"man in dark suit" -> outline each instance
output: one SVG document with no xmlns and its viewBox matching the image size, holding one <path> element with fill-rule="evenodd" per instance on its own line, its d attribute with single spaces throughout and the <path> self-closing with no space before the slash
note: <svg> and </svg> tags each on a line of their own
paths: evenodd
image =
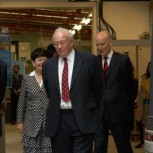
<svg viewBox="0 0 153 153">
<path fill-rule="evenodd" d="M 101 130 L 96 132 L 95 138 L 96 148 L 95 152 L 100 153 L 107 153 L 108 142 L 109 130 L 110 130 L 115 142 L 118 152 L 119 153 L 133 153 L 132 148 L 130 142 L 130 133 L 133 110 L 134 103 L 133 98 L 133 85 L 134 87 L 132 65 L 128 56 L 116 52 L 111 49 L 112 43 L 111 35 L 110 35 L 108 31 L 105 30 L 100 32 L 96 35 L 96 44 L 97 48 L 100 53 L 101 54 L 97 57 L 101 66 L 101 77 L 103 78 L 103 82 L 102 99 L 100 105 L 100 113 L 102 126 Z"/>
<path fill-rule="evenodd" d="M 11 123 L 12 125 L 16 124 L 17 114 L 17 107 L 19 98 L 21 85 L 22 81 L 23 75 L 19 74 L 20 67 L 18 65 L 14 65 L 13 68 L 12 84 L 11 93 Z"/>
<path fill-rule="evenodd" d="M 1 114 L 2 116 L 4 112 L 3 112 L 5 108 L 4 109 L 5 105 L 3 99 L 4 101 L 4 99 L 6 87 L 7 81 L 7 67 L 6 63 L 1 60 L 0 61 L 0 138 L 2 135 L 2 129 Z"/>
<path fill-rule="evenodd" d="M 46 118 L 46 127 L 45 132 L 47 136 L 51 137 L 53 153 L 91 153 L 93 144 L 94 133 L 99 126 L 100 122 L 99 123 L 98 107 L 101 97 L 101 83 L 98 82 L 102 79 L 99 74 L 100 68 L 97 59 L 94 55 L 86 53 L 82 53 L 77 51 L 73 48 L 73 34 L 66 29 L 62 28 L 58 28 L 54 33 L 52 39 L 53 43 L 58 55 L 46 61 L 43 65 L 43 80 L 46 91 L 50 101 L 48 106 Z M 63 78 L 64 71 L 68 64 L 67 72 L 68 70 L 68 76 L 64 75 L 65 82 Z M 67 89 L 62 89 L 67 85 Z M 66 81 L 68 78 L 68 82 Z"/>
</svg>

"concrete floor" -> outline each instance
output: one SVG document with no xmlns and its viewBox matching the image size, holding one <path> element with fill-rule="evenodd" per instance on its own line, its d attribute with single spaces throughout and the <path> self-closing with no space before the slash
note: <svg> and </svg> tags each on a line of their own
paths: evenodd
<svg viewBox="0 0 153 153">
<path fill-rule="evenodd" d="M 24 152 L 22 150 L 22 144 L 20 143 L 21 139 L 21 134 L 16 131 L 16 129 L 15 125 L 5 124 L 5 134 L 6 138 L 5 136 L 6 142 L 6 153 L 20 153 Z M 117 153 L 116 147 L 114 143 L 114 141 L 111 135 L 110 134 L 109 142 L 108 153 Z M 137 149 L 133 147 L 139 142 L 137 141 L 131 141 L 133 149 L 133 152 L 136 153 L 145 153 L 144 148 Z"/>
</svg>

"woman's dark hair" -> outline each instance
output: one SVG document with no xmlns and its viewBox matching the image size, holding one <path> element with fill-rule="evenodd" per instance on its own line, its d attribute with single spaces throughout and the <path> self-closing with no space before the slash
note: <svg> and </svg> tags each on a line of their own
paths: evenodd
<svg viewBox="0 0 153 153">
<path fill-rule="evenodd" d="M 49 44 L 47 48 L 47 50 L 49 53 L 49 58 L 53 57 L 56 53 L 56 50 L 54 46 L 52 45 L 54 44 Z"/>
<path fill-rule="evenodd" d="M 148 64 L 146 71 L 146 77 L 147 79 L 150 78 L 150 72 L 151 60 Z"/>
<path fill-rule="evenodd" d="M 38 48 L 34 50 L 31 54 L 31 60 L 34 61 L 35 61 L 36 58 L 44 56 L 48 58 L 49 58 L 49 54 L 48 51 L 42 48 Z"/>
</svg>

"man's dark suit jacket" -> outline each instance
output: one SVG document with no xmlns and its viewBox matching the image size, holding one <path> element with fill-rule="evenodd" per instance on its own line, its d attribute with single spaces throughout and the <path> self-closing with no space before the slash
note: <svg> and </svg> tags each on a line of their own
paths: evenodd
<svg viewBox="0 0 153 153">
<path fill-rule="evenodd" d="M 0 106 L 3 101 L 5 94 L 6 87 L 7 81 L 7 67 L 6 63 L 1 60 L 0 61 Z M 0 136 L 2 136 L 2 128 L 1 115 L 0 118 Z"/>
<path fill-rule="evenodd" d="M 23 76 L 24 75 L 18 74 L 18 80 L 16 79 L 14 74 L 13 73 L 12 82 L 12 88 L 18 90 L 20 87 L 21 89 L 21 85 Z"/>
<path fill-rule="evenodd" d="M 104 78 L 102 64 L 102 57 L 103 56 L 99 55 L 97 57 L 101 66 L 101 75 L 103 79 L 103 88 L 102 99 L 100 105 L 100 114 L 102 118 L 104 110 L 105 108 L 105 115 L 110 121 L 114 122 L 123 121 L 127 121 L 132 119 L 133 109 L 134 103 L 133 98 L 134 90 L 133 92 L 134 87 L 133 74 L 132 66 L 129 58 L 127 55 L 119 54 L 121 53 L 114 52 L 108 69 L 107 70 L 106 74 L 106 78 Z"/>
<path fill-rule="evenodd" d="M 70 90 L 70 96 L 72 104 L 73 113 L 79 128 L 83 133 L 92 133 L 96 131 L 99 126 L 98 106 L 101 98 L 101 83 L 99 83 L 101 79 L 100 74 L 99 76 L 100 66 L 99 67 L 98 64 L 97 58 L 93 55 L 85 53 L 83 53 L 75 51 L 74 67 L 73 68 L 72 78 Z M 58 56 L 50 59 L 46 61 L 43 65 L 43 79 L 45 88 L 48 96 L 50 100 L 49 103 L 47 111 L 46 123 L 46 127 L 45 132 L 47 136 L 51 137 L 55 136 L 60 120 L 60 103 L 61 99 L 59 86 L 58 73 Z"/>
<path fill-rule="evenodd" d="M 19 74 L 18 75 L 18 79 L 16 79 L 14 73 L 12 77 L 12 82 L 11 95 L 11 100 L 13 101 L 19 98 L 19 96 L 17 96 L 14 92 L 14 90 L 18 91 L 21 87 L 21 86 L 23 75 Z"/>
</svg>

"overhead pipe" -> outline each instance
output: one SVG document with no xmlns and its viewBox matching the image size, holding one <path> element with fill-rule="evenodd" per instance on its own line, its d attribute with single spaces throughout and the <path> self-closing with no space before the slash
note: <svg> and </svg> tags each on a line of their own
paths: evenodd
<svg viewBox="0 0 153 153">
<path fill-rule="evenodd" d="M 99 0 L 99 4 L 98 2 L 99 6 L 98 4 L 99 8 L 99 31 L 103 30 L 104 29 L 103 26 L 103 24 L 107 31 L 108 30 L 110 32 L 113 40 L 116 40 L 116 33 L 114 29 L 113 29 L 111 25 L 108 24 L 105 20 L 103 16 L 103 1 L 105 0 Z"/>
</svg>

